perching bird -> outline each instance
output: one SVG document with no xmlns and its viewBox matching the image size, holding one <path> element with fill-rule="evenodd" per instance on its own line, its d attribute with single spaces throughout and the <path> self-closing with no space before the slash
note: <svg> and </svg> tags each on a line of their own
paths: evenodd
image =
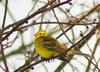
<svg viewBox="0 0 100 72">
<path fill-rule="evenodd" d="M 84 55 L 82 56 L 86 55 L 84 56 L 88 55 L 81 52 L 82 51 L 70 50 L 66 53 L 67 49 L 68 49 L 66 45 L 62 44 L 59 43 L 57 39 L 53 38 L 50 34 L 43 30 L 40 30 L 36 33 L 34 42 L 36 51 L 42 58 L 48 59 L 53 57 L 61 55 L 60 56 L 64 55 L 62 56 L 66 55 L 64 56 L 71 55 L 75 55 L 73 54 L 78 55 Z"/>
</svg>

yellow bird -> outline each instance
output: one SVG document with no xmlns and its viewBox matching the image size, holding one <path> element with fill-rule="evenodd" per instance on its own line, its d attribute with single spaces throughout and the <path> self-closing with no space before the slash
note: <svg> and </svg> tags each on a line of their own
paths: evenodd
<svg viewBox="0 0 100 72">
<path fill-rule="evenodd" d="M 54 38 L 49 34 L 45 31 L 44 30 L 40 30 L 36 33 L 34 42 L 36 51 L 42 58 L 48 59 L 56 56 L 63 55 L 64 54 L 65 55 L 71 55 L 75 54 L 82 55 L 88 55 L 83 53 L 82 53 L 79 51 L 74 50 L 70 50 L 66 53 L 68 54 L 65 53 L 67 50 L 68 49 L 67 46 L 64 45 L 59 43 L 57 39 Z"/>
</svg>

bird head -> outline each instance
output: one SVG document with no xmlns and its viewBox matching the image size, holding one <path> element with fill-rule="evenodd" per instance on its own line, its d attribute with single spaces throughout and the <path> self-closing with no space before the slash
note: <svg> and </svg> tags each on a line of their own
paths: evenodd
<svg viewBox="0 0 100 72">
<path fill-rule="evenodd" d="M 36 34 L 35 37 L 37 38 L 45 36 L 49 35 L 48 34 L 47 32 L 43 30 L 39 30 Z"/>
</svg>

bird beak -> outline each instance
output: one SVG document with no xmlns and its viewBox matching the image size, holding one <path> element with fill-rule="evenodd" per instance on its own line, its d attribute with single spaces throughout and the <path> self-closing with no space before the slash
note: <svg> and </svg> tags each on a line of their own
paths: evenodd
<svg viewBox="0 0 100 72">
<path fill-rule="evenodd" d="M 36 36 L 36 34 L 33 35 Z"/>
</svg>

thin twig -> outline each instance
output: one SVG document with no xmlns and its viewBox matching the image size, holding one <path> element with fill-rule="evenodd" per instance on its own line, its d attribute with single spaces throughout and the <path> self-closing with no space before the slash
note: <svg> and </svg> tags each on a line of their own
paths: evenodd
<svg viewBox="0 0 100 72">
<path fill-rule="evenodd" d="M 3 45 L 1 40 L 2 38 L 2 34 L 0 34 L 0 47 L 2 55 L 3 61 L 5 67 L 5 71 L 8 72 L 9 72 L 8 65 L 7 67 L 7 62 L 5 57 Z M 3 21 L 1 33 L 3 33 L 3 29 L 5 24 L 6 19 L 7 11 L 8 0 L 6 0 L 5 7 L 5 9 Z"/>
<path fill-rule="evenodd" d="M 6 0 L 5 6 L 5 10 L 4 15 L 2 27 L 3 28 L 5 24 L 7 12 L 8 0 Z"/>
<path fill-rule="evenodd" d="M 62 5 L 70 2 L 72 0 L 68 0 L 63 2 L 59 4 L 57 4 L 51 7 L 45 8 L 44 6 L 48 6 L 49 4 L 54 2 L 55 0 L 54 1 L 50 1 L 47 5 L 45 5 L 36 11 L 36 12 L 25 18 L 21 20 L 16 22 L 17 23 L 13 23 L 17 26 L 13 27 L 13 28 L 10 32 L 1 39 L 0 43 L 10 36 L 18 27 L 25 23 L 30 19 L 35 16 L 39 14 L 52 9 Z"/>
</svg>

